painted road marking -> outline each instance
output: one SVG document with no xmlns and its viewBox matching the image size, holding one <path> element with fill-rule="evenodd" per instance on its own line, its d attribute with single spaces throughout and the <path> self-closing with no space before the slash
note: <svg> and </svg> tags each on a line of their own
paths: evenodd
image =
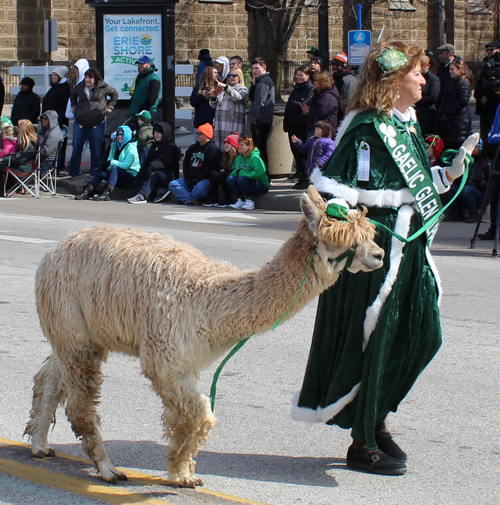
<svg viewBox="0 0 500 505">
<path fill-rule="evenodd" d="M 241 212 L 240 213 L 234 212 L 180 212 L 178 213 L 174 213 L 163 216 L 164 219 L 169 220 L 197 223 L 214 224 L 219 224 L 229 226 L 254 226 L 258 223 L 249 223 L 234 221 L 219 220 L 213 218 L 222 218 L 220 217 L 228 218 L 252 220 L 258 220 L 258 218 L 254 216 Z"/>
<path fill-rule="evenodd" d="M 118 468 L 127 475 L 129 483 L 138 486 L 163 486 L 161 490 L 150 491 L 146 493 L 134 492 L 133 486 L 125 486 L 106 484 L 95 484 L 89 481 L 69 476 L 37 466 L 17 462 L 11 459 L 0 459 L 0 472 L 33 483 L 54 488 L 92 499 L 100 500 L 109 505 L 174 505 L 166 499 L 160 496 L 152 499 L 151 494 L 175 496 L 176 504 L 194 505 L 206 502 L 202 495 L 207 495 L 221 500 L 220 505 L 244 504 L 251 505 L 265 505 L 261 503 L 199 487 L 194 490 L 175 489 L 168 486 L 163 478 L 125 468 Z M 57 452 L 57 458 L 81 462 L 93 468 L 93 464 L 90 460 Z M 6 439 L 0 438 L 0 445 L 30 449 L 31 445 Z M 49 463 L 52 459 L 48 458 L 43 460 L 32 460 L 36 463 Z"/>
<path fill-rule="evenodd" d="M 44 239 L 40 239 L 27 237 L 23 237 L 11 235 L 6 235 L 2 234 L 5 232 L 0 231 L 0 240 L 10 241 L 15 242 L 20 242 L 36 244 L 53 243 L 58 242 L 54 240 Z"/>
</svg>

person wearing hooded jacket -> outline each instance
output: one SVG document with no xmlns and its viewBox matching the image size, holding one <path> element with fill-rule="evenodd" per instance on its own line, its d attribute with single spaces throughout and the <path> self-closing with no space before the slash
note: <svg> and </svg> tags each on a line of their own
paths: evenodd
<svg viewBox="0 0 500 505">
<path fill-rule="evenodd" d="M 154 141 L 136 177 L 136 187 L 139 188 L 135 196 L 129 199 L 128 202 L 133 204 L 140 203 L 146 203 L 152 192 L 157 192 L 157 198 L 155 202 L 163 200 L 163 198 L 167 193 L 169 183 L 173 180 L 179 178 L 179 161 L 181 157 L 180 149 L 176 145 L 171 138 L 171 128 L 169 124 L 165 122 L 161 122 L 154 125 L 153 131 Z"/>
<path fill-rule="evenodd" d="M 76 61 L 72 69 L 74 74 L 76 78 L 76 86 L 83 81 L 85 77 L 85 72 L 91 67 L 86 59 L 83 58 Z M 71 102 L 70 98 L 68 98 L 65 115 L 66 119 L 74 119 L 74 115 L 72 109 Z"/>
<path fill-rule="evenodd" d="M 172 181 L 169 185 L 169 189 L 175 197 L 177 197 L 180 203 L 188 205 L 200 205 L 202 200 L 208 196 L 210 189 L 210 174 L 213 170 L 217 170 L 219 166 L 219 151 L 212 139 L 214 134 L 213 127 L 209 122 L 198 127 L 196 133 L 198 141 L 187 149 L 184 159 L 183 166 L 183 177 Z"/>
<path fill-rule="evenodd" d="M 63 140 L 63 135 L 60 128 L 58 120 L 58 113 L 53 110 L 46 110 L 41 117 L 41 124 L 38 131 L 41 167 L 44 168 L 45 160 L 55 154 L 57 150 L 60 141 Z"/>
<path fill-rule="evenodd" d="M 70 95 L 70 88 L 67 78 L 68 68 L 64 66 L 54 68 L 50 77 L 51 81 L 51 86 L 45 95 L 42 101 L 42 114 L 48 111 L 55 111 L 57 114 L 59 127 L 68 126 L 69 122 L 65 115 L 67 105 Z M 65 161 L 67 142 L 67 137 L 65 137 L 59 156 L 57 163 L 58 170 L 63 170 Z"/>
<path fill-rule="evenodd" d="M 84 80 L 72 89 L 70 97 L 74 117 L 73 130 L 73 150 L 69 165 L 69 175 L 75 177 L 81 174 L 80 167 L 83 147 L 86 141 L 89 141 L 91 160 L 90 174 L 94 175 L 99 169 L 102 152 L 102 146 L 106 128 L 106 115 L 115 107 L 118 97 L 118 92 L 103 81 L 98 70 L 91 68 L 86 71 Z"/>
<path fill-rule="evenodd" d="M 94 195 L 94 200 L 99 201 L 110 201 L 110 195 L 115 187 L 128 189 L 132 186 L 141 167 L 140 164 L 136 141 L 133 140 L 132 131 L 129 126 L 123 125 L 116 130 L 116 139 L 113 141 L 107 161 L 102 164 L 100 172 L 95 175 L 89 185 L 87 185 L 82 194 L 75 197 L 76 200 L 88 200 L 92 192 L 100 185 L 103 180 L 108 181 L 102 193 Z"/>
<path fill-rule="evenodd" d="M 32 91 L 35 85 L 35 81 L 29 77 L 25 77 L 20 81 L 21 88 L 20 92 L 17 94 L 12 107 L 11 114 L 11 120 L 14 126 L 17 126 L 20 119 L 26 119 L 34 124 L 38 123 L 38 118 L 40 114 L 40 96 Z"/>
</svg>

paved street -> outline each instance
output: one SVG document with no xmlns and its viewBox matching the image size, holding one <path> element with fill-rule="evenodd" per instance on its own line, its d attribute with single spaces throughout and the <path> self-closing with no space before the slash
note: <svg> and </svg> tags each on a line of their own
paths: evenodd
<svg viewBox="0 0 500 505">
<path fill-rule="evenodd" d="M 474 226 L 461 223 L 443 223 L 433 248 L 435 260 L 440 271 L 444 293 L 441 307 L 444 345 L 400 407 L 398 414 L 390 416 L 389 427 L 409 456 L 408 473 L 401 477 L 382 477 L 349 471 L 344 464 L 350 434 L 338 428 L 294 422 L 290 416 L 290 398 L 300 388 L 314 322 L 316 300 L 293 320 L 264 335 L 252 338 L 228 364 L 220 376 L 215 413 L 219 421 L 210 441 L 197 458 L 197 472 L 205 483 L 204 491 L 176 490 L 160 485 L 165 472 L 165 444 L 160 426 L 161 403 L 140 373 L 138 360 L 113 354 L 104 368 L 105 379 L 100 407 L 103 435 L 111 460 L 132 477 L 128 483 L 118 486 L 104 484 L 81 458 L 87 458 L 72 433 L 63 409 L 58 410 L 55 428 L 49 434 L 52 447 L 65 457 L 33 462 L 22 436 L 31 405 L 32 378 L 50 351 L 38 325 L 33 292 L 35 271 L 43 255 L 70 232 L 89 226 L 108 223 L 144 228 L 190 243 L 214 258 L 230 261 L 242 268 L 259 267 L 272 257 L 297 226 L 299 212 L 256 211 L 242 214 L 226 209 L 182 208 L 173 204 L 130 205 L 125 202 L 77 202 L 64 195 L 50 197 L 43 195 L 39 201 L 25 195 L 0 200 L 0 363 L 0 504 L 25 505 L 120 503 L 206 504 L 259 503 L 270 505 L 367 505 L 427 505 L 500 504 L 500 411 L 498 398 L 500 351 L 498 292 L 500 284 L 500 260 L 490 258 L 492 243 L 478 241 L 476 250 L 467 249 Z M 208 395 L 216 363 L 201 374 L 200 390 Z"/>
</svg>

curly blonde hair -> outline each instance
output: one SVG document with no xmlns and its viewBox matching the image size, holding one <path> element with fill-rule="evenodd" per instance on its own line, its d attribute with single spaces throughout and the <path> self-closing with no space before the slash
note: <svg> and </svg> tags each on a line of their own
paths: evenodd
<svg viewBox="0 0 500 505">
<path fill-rule="evenodd" d="M 384 42 L 376 46 L 369 54 L 366 58 L 360 73 L 359 81 L 355 92 L 349 104 L 348 111 L 355 110 L 362 111 L 370 109 L 375 109 L 380 113 L 387 115 L 393 109 L 398 96 L 399 90 L 407 74 L 419 64 L 425 54 L 421 46 L 414 43 L 407 43 L 399 41 Z M 398 51 L 402 52 L 407 58 L 407 62 L 397 70 L 390 73 L 384 76 L 377 60 L 381 51 L 387 47 L 391 47 Z"/>
</svg>

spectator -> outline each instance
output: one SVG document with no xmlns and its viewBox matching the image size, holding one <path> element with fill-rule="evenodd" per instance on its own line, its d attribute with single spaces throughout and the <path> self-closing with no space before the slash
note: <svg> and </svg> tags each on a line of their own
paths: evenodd
<svg viewBox="0 0 500 505">
<path fill-rule="evenodd" d="M 313 45 L 311 45 L 309 50 L 307 51 L 306 56 L 309 60 L 313 58 L 314 57 L 319 57 L 320 55 L 319 50 Z"/>
<path fill-rule="evenodd" d="M 422 134 L 425 137 L 435 132 L 437 115 L 436 105 L 440 92 L 440 79 L 431 72 L 431 61 L 428 56 L 424 56 L 421 63 L 422 67 L 422 73 L 426 81 L 422 88 L 422 97 L 415 105 L 416 112 Z"/>
<path fill-rule="evenodd" d="M 202 205 L 209 207 L 213 206 L 220 207 L 228 207 L 232 204 L 230 190 L 227 184 L 227 177 L 231 174 L 233 165 L 238 153 L 238 140 L 240 136 L 237 132 L 224 139 L 224 149 L 221 166 L 221 170 L 216 169 L 211 171 L 210 176 L 210 193 L 207 201 Z M 219 187 L 222 192 L 223 198 L 221 202 L 219 200 Z"/>
<path fill-rule="evenodd" d="M 215 61 L 215 67 L 217 68 L 219 76 L 219 81 L 224 82 L 225 84 L 230 67 L 230 63 L 228 58 L 224 56 L 219 56 Z"/>
<path fill-rule="evenodd" d="M 483 156 L 493 159 L 495 152 L 487 141 L 489 133 L 493 124 L 497 107 L 500 103 L 500 89 L 498 86 L 498 67 L 500 67 L 500 42 L 493 41 L 485 46 L 487 54 L 483 61 L 485 62 L 481 70 L 476 88 L 474 92 L 474 97 L 476 100 L 476 114 L 480 116 L 480 132 L 483 143 Z M 496 76 L 490 75 L 491 69 L 495 72 Z"/>
<path fill-rule="evenodd" d="M 301 152 L 307 155 L 304 177 L 294 187 L 294 189 L 307 189 L 311 183 L 309 177 L 315 169 L 322 167 L 334 152 L 335 148 L 335 144 L 331 137 L 331 124 L 327 121 L 318 121 L 315 125 L 314 136 L 310 137 L 305 144 L 295 135 L 290 138 Z"/>
<path fill-rule="evenodd" d="M 219 81 L 210 99 L 210 104 L 215 110 L 214 140 L 220 150 L 224 151 L 224 141 L 227 136 L 236 132 L 241 134 L 244 133 L 246 120 L 246 104 L 248 96 L 248 90 L 244 85 L 244 77 L 242 72 L 238 67 L 228 73 L 228 84 Z"/>
<path fill-rule="evenodd" d="M 194 110 L 193 124 L 196 129 L 200 126 L 207 123 L 212 125 L 215 117 L 215 110 L 210 104 L 210 99 L 218 84 L 218 72 L 216 68 L 212 66 L 208 66 L 204 71 L 199 81 L 198 85 L 194 87 L 191 95 L 189 101 Z"/>
<path fill-rule="evenodd" d="M 357 81 L 357 79 L 353 71 L 348 68 L 348 55 L 344 52 L 339 52 L 332 60 L 331 64 L 332 66 L 332 73 L 334 77 L 334 82 L 339 94 L 339 105 L 338 122 L 340 123 L 345 116 L 348 106 L 350 98 L 354 91 Z"/>
<path fill-rule="evenodd" d="M 209 49 L 200 49 L 198 56 L 199 63 L 197 73 L 195 86 L 198 87 L 201 76 L 206 68 L 207 67 L 213 67 L 214 65 L 213 61 L 209 53 Z"/>
<path fill-rule="evenodd" d="M 219 152 L 216 145 L 212 140 L 213 136 L 213 127 L 209 122 L 198 127 L 196 135 L 197 135 L 198 141 L 187 149 L 184 159 L 183 166 L 183 177 L 172 181 L 169 185 L 169 189 L 174 196 L 178 198 L 179 203 L 193 205 L 200 205 L 204 199 L 208 196 L 210 188 L 210 174 L 213 170 L 217 170 L 219 162 Z"/>
<path fill-rule="evenodd" d="M 88 200 L 95 188 L 96 190 L 104 179 L 107 183 L 102 193 L 94 195 L 94 201 L 109 201 L 111 194 L 115 187 L 119 187 L 129 189 L 135 181 L 135 178 L 140 169 L 139 155 L 137 149 L 137 143 L 133 141 L 131 128 L 126 125 L 121 125 L 116 132 L 116 138 L 112 143 L 110 152 L 107 161 L 102 164 L 101 169 L 93 178 L 89 185 L 84 189 L 83 193 L 75 197 L 76 200 Z"/>
<path fill-rule="evenodd" d="M 444 143 L 440 137 L 436 135 L 430 135 L 425 138 L 425 141 L 431 167 L 436 165 L 440 163 L 440 157 L 445 148 Z"/>
<path fill-rule="evenodd" d="M 309 72 L 311 81 L 314 83 L 318 75 L 322 70 L 323 66 L 323 60 L 319 56 L 315 56 L 310 59 L 309 66 Z"/>
<path fill-rule="evenodd" d="M 305 143 L 308 137 L 308 126 L 307 117 L 303 114 L 301 104 L 310 105 L 314 91 L 314 87 L 309 78 L 309 71 L 308 67 L 304 65 L 299 67 L 295 70 L 293 79 L 295 84 L 287 102 L 285 108 L 283 126 L 284 131 L 288 133 L 289 143 L 295 162 L 295 173 L 291 176 L 294 181 L 295 177 L 297 183 L 305 177 L 305 162 L 306 156 L 296 147 L 295 143 L 290 139 L 295 136 Z"/>
<path fill-rule="evenodd" d="M 156 112 L 160 97 L 160 91 L 161 85 L 159 77 L 155 74 L 158 70 L 149 56 L 143 55 L 136 62 L 139 72 L 129 93 L 132 97 L 129 112 L 130 116 L 133 117 L 141 111 L 146 110 L 150 112 L 151 116 L 151 126 L 156 122 Z"/>
<path fill-rule="evenodd" d="M 445 93 L 449 83 L 451 79 L 450 72 L 450 66 L 452 62 L 456 59 L 461 60 L 455 54 L 455 47 L 450 44 L 443 44 L 437 48 L 438 57 L 441 63 L 437 71 L 437 77 L 439 78 L 441 87 L 440 88 L 440 94 L 438 100 L 438 106 L 440 106 L 443 97 Z"/>
<path fill-rule="evenodd" d="M 464 62 L 455 60 L 450 63 L 449 68 L 451 79 L 445 92 L 438 111 L 438 117 L 437 132 L 442 139 L 447 149 L 459 149 L 464 140 L 472 134 L 472 124 L 470 112 L 468 106 L 471 93 L 471 82 L 467 71 Z"/>
<path fill-rule="evenodd" d="M 171 129 L 170 125 L 164 121 L 156 124 L 153 128 L 154 141 L 145 160 L 141 165 L 141 168 L 136 177 L 136 186 L 139 188 L 135 196 L 129 199 L 128 202 L 133 204 L 140 203 L 146 203 L 150 195 L 156 193 L 155 202 L 160 202 L 168 195 L 168 186 L 171 181 L 179 178 L 179 162 L 181 155 L 180 150 L 172 140 Z"/>
<path fill-rule="evenodd" d="M 76 61 L 74 65 L 72 70 L 76 80 L 76 86 L 83 81 L 85 77 L 85 73 L 90 67 L 88 61 L 83 58 Z M 68 119 L 74 119 L 74 115 L 72 109 L 71 103 L 71 99 L 68 99 L 65 116 Z"/>
<path fill-rule="evenodd" d="M 332 126 L 332 136 L 335 137 L 337 131 L 339 102 L 338 104 L 339 93 L 334 85 L 334 80 L 331 74 L 326 71 L 322 71 L 318 75 L 314 84 L 315 90 L 310 105 L 302 104 L 303 113 L 307 115 L 309 135 L 310 137 L 314 132 L 314 125 L 321 120 L 327 120 Z"/>
<path fill-rule="evenodd" d="M 0 153 L 0 162 L 2 165 L 6 165 L 8 161 L 8 157 L 16 153 L 17 143 L 17 139 L 14 135 L 14 128 L 11 122 L 9 121 L 10 124 L 6 123 L 3 125 L 1 133 L 1 139 L 2 141 Z"/>
<path fill-rule="evenodd" d="M 46 159 L 54 156 L 58 148 L 59 142 L 63 140 L 63 135 L 59 125 L 57 112 L 52 110 L 46 110 L 41 117 L 41 124 L 38 131 L 40 150 L 40 159 L 42 168 L 44 168 Z"/>
<path fill-rule="evenodd" d="M 14 126 L 17 126 L 20 119 L 26 119 L 33 123 L 37 123 L 40 112 L 40 96 L 32 91 L 35 85 L 35 81 L 29 77 L 24 77 L 21 81 L 21 91 L 17 94 L 12 107 L 11 116 L 11 120 Z"/>
<path fill-rule="evenodd" d="M 264 163 L 267 171 L 268 169 L 267 141 L 272 125 L 273 121 L 275 101 L 275 93 L 274 84 L 266 68 L 266 63 L 263 58 L 259 57 L 252 59 L 252 67 L 253 83 L 249 92 L 249 97 L 251 104 L 249 110 L 249 119 L 251 126 L 253 141 L 260 151 L 260 155 Z"/>
<path fill-rule="evenodd" d="M 38 146 L 38 137 L 31 122 L 23 119 L 24 120 L 19 120 L 16 152 L 19 153 L 36 150 Z M 12 157 L 8 162 L 12 168 L 22 172 L 31 171 L 33 168 L 33 158 L 22 157 L 18 158 Z"/>
<path fill-rule="evenodd" d="M 0 75 L 0 116 L 2 115 L 5 97 L 5 87 L 3 81 L 3 79 Z"/>
<path fill-rule="evenodd" d="M 100 174 L 100 168 L 103 141 L 106 128 L 106 115 L 115 107 L 118 97 L 118 92 L 103 81 L 98 70 L 91 68 L 86 71 L 84 80 L 72 89 L 70 96 L 72 111 L 75 118 L 73 125 L 73 147 L 72 154 L 69 164 L 69 175 L 73 177 L 79 177 L 83 145 L 89 140 L 91 159 L 90 175 Z"/>
<path fill-rule="evenodd" d="M 237 197 L 237 202 L 230 206 L 235 209 L 254 210 L 255 206 L 253 198 L 267 193 L 269 189 L 269 180 L 267 176 L 265 164 L 259 155 L 259 150 L 255 147 L 252 139 L 242 136 L 238 140 L 238 155 L 233 164 L 233 170 L 227 179 L 227 184 L 230 189 Z"/>
<path fill-rule="evenodd" d="M 251 69 L 247 63 L 244 68 L 242 56 L 237 55 L 230 57 L 229 61 L 230 67 L 230 72 L 238 68 L 243 72 L 244 78 L 244 84 L 247 89 L 249 89 L 252 83 Z"/>
<path fill-rule="evenodd" d="M 138 126 L 136 133 L 137 141 L 137 146 L 139 154 L 141 165 L 146 158 L 150 148 L 154 141 L 153 134 L 153 126 L 151 126 L 151 115 L 149 111 L 143 110 L 136 115 Z"/>
<path fill-rule="evenodd" d="M 69 126 L 69 121 L 66 117 L 66 109 L 70 94 L 70 88 L 67 78 L 68 68 L 64 66 L 54 68 L 51 77 L 51 86 L 42 100 L 42 114 L 50 110 L 57 113 L 59 127 L 65 126 Z M 65 162 L 67 142 L 67 135 L 62 145 L 57 164 L 57 170 L 62 171 L 65 167 Z"/>
</svg>

